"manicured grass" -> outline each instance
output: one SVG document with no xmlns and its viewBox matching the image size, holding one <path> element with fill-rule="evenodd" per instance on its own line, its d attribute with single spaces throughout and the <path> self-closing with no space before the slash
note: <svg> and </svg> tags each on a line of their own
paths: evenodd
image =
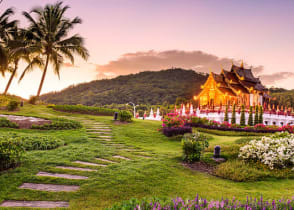
<svg viewBox="0 0 294 210">
<path fill-rule="evenodd" d="M 23 133 L 40 133 L 55 136 L 66 142 L 66 146 L 62 146 L 56 149 L 44 151 L 34 151 L 26 152 L 22 165 L 18 168 L 0 173 L 0 203 L 4 200 L 57 200 L 70 201 L 70 209 L 101 209 L 112 206 L 113 203 L 129 199 L 133 197 L 139 198 L 146 197 L 165 197 L 172 198 L 179 196 L 186 198 L 193 198 L 198 193 L 203 197 L 210 199 L 232 198 L 234 196 L 241 200 L 245 200 L 247 196 L 258 197 L 262 194 L 265 199 L 282 198 L 291 198 L 294 194 L 294 181 L 290 179 L 270 179 L 266 181 L 250 182 L 235 182 L 215 177 L 185 168 L 181 163 L 182 153 L 181 142 L 173 139 L 169 139 L 157 131 L 161 123 L 156 121 L 138 120 L 128 124 L 113 124 L 112 117 L 93 116 L 58 112 L 43 106 L 33 106 L 27 105 L 18 112 L 13 112 L 13 114 L 41 117 L 63 117 L 74 118 L 79 121 L 86 120 L 92 120 L 111 125 L 113 138 L 112 142 L 103 142 L 96 139 L 88 138 L 85 128 L 74 130 L 43 131 L 35 130 L 20 130 L 1 128 L 1 132 L 13 131 Z M 54 168 L 58 165 L 79 166 L 71 162 L 77 160 L 101 163 L 95 157 L 105 158 L 114 161 L 113 155 L 120 155 L 132 159 L 131 161 L 117 160 L 119 164 L 112 164 L 103 168 L 98 168 L 97 172 L 66 171 Z M 63 184 L 76 184 L 82 186 L 79 192 L 60 192 L 56 193 L 35 191 L 17 188 L 24 182 Z M 57 172 L 88 176 L 89 180 L 69 180 L 34 176 L 39 171 Z M 218 136 L 209 134 L 214 138 L 210 141 L 210 145 L 229 145 L 235 142 L 241 136 Z M 113 142 L 122 144 L 123 148 L 109 144 Z M 144 158 L 136 155 L 146 155 L 152 158 Z M 132 151 L 125 150 L 132 149 Z"/>
</svg>

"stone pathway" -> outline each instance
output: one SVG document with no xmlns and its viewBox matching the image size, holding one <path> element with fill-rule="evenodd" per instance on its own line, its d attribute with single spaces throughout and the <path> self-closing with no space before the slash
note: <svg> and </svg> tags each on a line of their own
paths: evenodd
<svg viewBox="0 0 294 210">
<path fill-rule="evenodd" d="M 24 183 L 18 188 L 23 189 L 29 189 L 34 190 L 45 191 L 62 192 L 62 191 L 67 192 L 75 191 L 79 190 L 80 187 L 79 186 L 63 185 L 45 184 L 26 183 Z"/>
<path fill-rule="evenodd" d="M 1 207 L 25 207 L 42 208 L 53 208 L 64 207 L 68 207 L 69 205 L 69 203 L 68 202 L 58 201 L 4 201 L 0 206 Z"/>
<path fill-rule="evenodd" d="M 82 122 L 85 126 L 88 138 L 94 141 L 101 141 L 104 145 L 109 147 L 113 147 L 125 152 L 138 152 L 138 149 L 132 148 L 124 144 L 117 142 L 112 142 L 112 131 L 111 126 L 104 124 L 100 122 L 96 122 L 92 120 L 82 120 Z M 22 207 L 45 208 L 50 208 L 69 207 L 69 202 L 65 201 L 18 201 L 8 200 L 0 204 L 0 207 Z M 78 191 L 81 186 L 73 185 L 47 184 L 40 183 L 23 183 L 18 189 L 25 189 L 41 191 L 56 192 L 71 192 Z M 75 180 L 86 180 L 89 178 L 87 176 L 83 176 L 70 174 L 66 173 L 54 173 L 41 171 L 36 174 L 36 176 L 49 177 L 68 179 Z M 78 164 L 83 166 L 100 167 L 106 167 L 110 164 L 117 164 L 121 163 L 118 160 L 118 162 L 100 157 L 97 157 L 93 160 L 98 161 L 106 163 L 104 164 L 92 162 L 88 162 L 80 160 L 76 160 L 71 163 Z M 69 166 L 60 165 L 55 167 L 56 169 L 63 170 L 66 172 L 70 171 L 91 172 L 97 172 L 97 169 Z M 130 161 L 130 158 L 119 155 L 115 155 L 111 158 Z M 145 154 L 133 154 L 139 158 L 152 158 L 149 156 L 145 156 Z M 81 120 L 77 119 L 72 119 L 75 120 Z"/>
</svg>

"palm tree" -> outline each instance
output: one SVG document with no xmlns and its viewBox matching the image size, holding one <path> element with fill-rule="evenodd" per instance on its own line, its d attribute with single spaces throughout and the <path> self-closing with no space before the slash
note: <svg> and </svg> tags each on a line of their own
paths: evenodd
<svg viewBox="0 0 294 210">
<path fill-rule="evenodd" d="M 5 46 L 7 43 L 7 41 L 11 35 L 11 33 L 17 24 L 17 22 L 16 20 L 10 21 L 9 19 L 14 13 L 13 9 L 12 8 L 8 8 L 10 9 L 5 10 L 3 14 L 0 17 L 0 70 L 3 76 L 4 76 L 4 73 L 7 69 L 8 63 L 8 59 L 6 50 Z"/>
<path fill-rule="evenodd" d="M 45 59 L 45 64 L 37 95 L 39 98 L 47 71 L 49 63 L 51 63 L 53 67 L 54 72 L 60 79 L 60 68 L 64 62 L 64 58 L 69 60 L 74 64 L 74 53 L 80 56 L 86 60 L 89 55 L 87 50 L 84 46 L 84 41 L 82 37 L 77 34 L 72 36 L 68 37 L 68 34 L 73 27 L 77 24 L 81 24 L 81 19 L 77 17 L 73 19 L 69 19 L 64 16 L 65 12 L 70 8 L 67 6 L 62 6 L 63 2 L 59 2 L 54 4 L 48 4 L 43 8 L 35 8 L 30 12 L 36 15 L 36 19 L 33 18 L 29 12 L 23 12 L 23 15 L 26 17 L 30 24 L 29 30 L 32 32 L 33 38 L 36 47 L 40 49 L 41 55 Z M 26 73 L 24 71 L 23 75 Z"/>
<path fill-rule="evenodd" d="M 39 56 L 40 51 L 37 50 L 40 48 L 36 48 L 32 43 L 30 37 L 28 37 L 28 34 L 26 30 L 15 27 L 14 31 L 10 33 L 12 34 L 11 35 L 7 41 L 6 49 L 7 53 L 8 61 L 8 70 L 10 70 L 11 74 L 10 78 L 7 84 L 6 88 L 4 92 L 4 95 L 6 95 L 10 86 L 12 81 L 16 74 L 20 60 L 25 60 L 28 64 L 26 71 L 28 71 L 37 66 L 37 67 L 41 67 L 43 63 Z"/>
</svg>

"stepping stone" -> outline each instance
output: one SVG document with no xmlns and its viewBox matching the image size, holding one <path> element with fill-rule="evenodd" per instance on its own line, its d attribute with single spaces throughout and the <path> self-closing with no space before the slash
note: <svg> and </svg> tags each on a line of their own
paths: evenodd
<svg viewBox="0 0 294 210">
<path fill-rule="evenodd" d="M 104 138 L 110 138 L 111 140 L 112 136 L 99 136 L 97 137 Z"/>
<path fill-rule="evenodd" d="M 80 161 L 74 161 L 74 163 L 76 163 L 84 165 L 95 166 L 99 166 L 106 167 L 107 165 L 100 164 L 88 162 Z"/>
<path fill-rule="evenodd" d="M 64 174 L 52 173 L 44 172 L 40 172 L 36 175 L 39 176 L 45 176 L 58 178 L 73 179 L 88 179 L 88 177 L 84 176 L 73 175 L 69 174 Z"/>
<path fill-rule="evenodd" d="M 109 160 L 101 158 L 96 158 L 94 159 L 98 160 L 110 163 L 118 163 L 110 160 Z"/>
<path fill-rule="evenodd" d="M 112 157 L 117 158 L 125 160 L 132 160 L 130 159 L 129 158 L 117 155 L 116 155 Z"/>
<path fill-rule="evenodd" d="M 63 191 L 68 192 L 75 191 L 79 190 L 80 187 L 79 186 L 63 185 L 45 184 L 26 183 L 25 183 L 24 183 L 18 188 L 23 189 L 27 189 L 43 191 L 61 192 Z"/>
<path fill-rule="evenodd" d="M 56 166 L 56 168 L 68 170 L 84 171 L 98 171 L 94 169 L 85 168 L 75 167 L 61 166 Z"/>
<path fill-rule="evenodd" d="M 0 206 L 3 207 L 26 207 L 43 208 L 52 208 L 65 207 L 69 207 L 69 203 L 68 202 L 60 201 L 17 201 L 7 200 L 9 201 L 4 201 Z"/>
<path fill-rule="evenodd" d="M 148 159 L 152 157 L 149 156 L 137 155 L 136 156 L 140 158 L 144 158 Z"/>
</svg>

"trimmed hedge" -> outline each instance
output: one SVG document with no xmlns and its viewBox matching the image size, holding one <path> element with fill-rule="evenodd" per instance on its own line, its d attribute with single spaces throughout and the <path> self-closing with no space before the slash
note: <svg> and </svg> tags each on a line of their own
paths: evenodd
<svg viewBox="0 0 294 210">
<path fill-rule="evenodd" d="M 280 131 L 278 130 L 262 130 L 252 129 L 236 128 L 231 127 L 231 128 L 226 127 L 222 127 L 211 125 L 207 125 L 192 123 L 186 123 L 185 126 L 189 126 L 193 127 L 209 129 L 215 130 L 226 131 L 245 132 L 250 133 L 274 133 Z"/>
<path fill-rule="evenodd" d="M 106 108 L 89 106 L 79 105 L 56 105 L 51 107 L 57 111 L 68 112 L 73 113 L 77 113 L 94 115 L 109 116 L 113 116 L 115 112 L 119 112 L 119 110 L 111 109 Z"/>
<path fill-rule="evenodd" d="M 186 133 L 192 133 L 192 127 L 186 126 L 182 127 L 164 127 L 162 131 L 165 136 L 169 137 L 178 135 L 182 135 Z"/>
<path fill-rule="evenodd" d="M 0 127 L 4 127 L 15 128 L 19 128 L 19 127 L 16 123 L 12 122 L 7 119 L 3 117 L 0 117 Z"/>
<path fill-rule="evenodd" d="M 216 135 L 223 136 L 262 136 L 269 135 L 272 133 L 263 133 L 249 132 L 245 132 L 231 131 L 227 131 L 211 129 L 203 128 L 199 127 L 195 127 L 195 129 L 201 132 L 203 132 Z"/>
<path fill-rule="evenodd" d="M 36 125 L 32 125 L 32 129 L 47 130 L 63 130 L 78 129 L 82 128 L 82 127 L 81 123 L 73 120 L 70 120 L 62 118 L 53 118 L 55 119 L 51 119 L 50 118 L 51 122 L 50 124 Z"/>
</svg>

